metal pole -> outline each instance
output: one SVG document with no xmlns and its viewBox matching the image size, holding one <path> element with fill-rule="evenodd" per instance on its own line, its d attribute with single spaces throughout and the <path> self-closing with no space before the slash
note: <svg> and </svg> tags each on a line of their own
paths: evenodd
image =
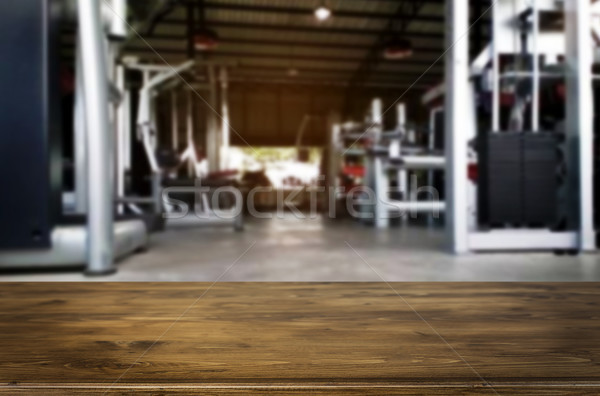
<svg viewBox="0 0 600 396">
<path fill-rule="evenodd" d="M 108 136 L 109 154 L 110 155 L 109 162 L 110 171 L 112 176 L 113 186 L 111 190 L 113 193 L 113 202 L 119 196 L 114 193 L 119 190 L 117 172 L 119 171 L 118 158 L 118 131 L 119 127 L 118 122 L 118 107 L 120 103 L 118 96 L 108 90 L 108 99 L 109 107 L 108 111 L 109 117 L 109 132 Z M 105 57 L 107 76 L 107 85 L 109 81 L 118 84 L 118 78 L 116 65 L 116 61 L 119 51 L 119 43 L 108 40 L 106 35 L 103 35 L 103 42 L 105 50 Z M 121 214 L 121 205 L 117 209 Z M 115 15 L 112 19 L 116 19 Z M 103 29 L 108 29 L 108 26 Z"/>
<path fill-rule="evenodd" d="M 594 205 L 593 198 L 593 101 L 591 67 L 592 61 L 590 2 L 577 0 L 566 0 L 565 5 L 566 55 L 567 76 L 566 119 L 566 142 L 569 174 L 568 175 L 569 206 L 572 227 L 578 231 L 579 236 L 578 241 L 579 249 L 583 251 L 592 251 L 596 249 L 593 216 Z"/>
<path fill-rule="evenodd" d="M 127 21 L 127 0 L 112 0 L 111 2 L 110 13 L 112 17 L 110 28 L 110 34 L 112 38 L 126 39 L 128 31 Z"/>
<path fill-rule="evenodd" d="M 219 170 L 219 152 L 220 143 L 218 125 L 215 114 L 214 109 L 218 106 L 217 101 L 217 88 L 215 72 L 213 64 L 207 66 L 208 71 L 209 83 L 211 87 L 209 99 L 210 107 L 206 112 L 207 128 L 207 139 L 206 143 L 209 168 L 209 172 L 215 172 Z"/>
<path fill-rule="evenodd" d="M 228 106 L 228 75 L 226 66 L 222 66 L 220 70 L 221 94 L 221 117 L 222 121 L 221 134 L 222 136 L 220 154 L 220 169 L 224 170 L 229 168 L 229 159 L 228 154 L 230 143 L 230 122 Z"/>
<path fill-rule="evenodd" d="M 376 199 L 374 211 L 375 219 L 375 226 L 378 228 L 387 228 L 389 225 L 389 221 L 388 210 L 385 204 L 388 200 L 388 195 L 389 181 L 387 172 L 383 167 L 382 159 L 378 156 L 375 156 L 373 160 L 373 167 L 375 187 L 375 193 Z M 374 132 L 374 144 L 377 145 L 380 143 L 381 134 L 383 129 L 383 107 L 382 100 L 377 98 L 372 101 L 372 121 Z"/>
<path fill-rule="evenodd" d="M 388 196 L 388 191 L 389 181 L 388 174 L 383 167 L 382 159 L 377 155 L 373 160 L 374 164 L 375 182 L 375 208 L 374 212 L 375 218 L 375 226 L 378 228 L 385 228 L 389 227 L 389 218 L 388 211 L 389 209 L 387 205 L 389 201 Z"/>
<path fill-rule="evenodd" d="M 400 169 L 398 172 L 398 188 L 403 200 L 409 200 L 410 198 L 408 191 L 408 175 L 406 169 Z M 397 107 L 397 120 L 399 129 L 404 132 L 404 137 L 407 138 L 406 117 L 406 111 L 404 103 L 399 103 Z M 407 220 L 409 216 L 403 216 L 403 221 Z M 398 148 L 401 152 L 401 143 Z"/>
<path fill-rule="evenodd" d="M 414 155 L 407 155 L 402 157 L 403 165 L 406 169 L 415 170 L 443 169 L 445 169 L 446 163 L 446 159 L 444 156 L 424 155 L 412 156 Z"/>
<path fill-rule="evenodd" d="M 88 156 L 88 217 L 87 250 L 88 260 L 86 273 L 93 275 L 110 273 L 115 271 L 113 260 L 113 226 L 112 183 L 110 161 L 110 129 L 108 107 L 108 87 L 102 29 L 100 18 L 100 0 L 79 0 L 78 4 L 79 26 L 79 35 L 82 57 L 84 83 Z"/>
<path fill-rule="evenodd" d="M 400 102 L 397 106 L 397 120 L 399 130 L 400 128 L 405 129 L 406 121 L 406 115 L 405 104 Z"/>
<path fill-rule="evenodd" d="M 491 133 L 497 133 L 500 129 L 500 66 L 498 49 L 499 47 L 498 41 L 500 37 L 494 37 L 499 30 L 500 18 L 497 18 L 496 11 L 497 7 L 492 7 L 492 35 L 493 37 L 491 45 L 492 67 L 492 129 Z M 456 8 L 453 2 L 458 0 L 446 0 L 447 7 L 447 11 L 452 11 L 452 8 Z M 447 30 L 446 35 L 450 34 L 452 38 L 456 37 L 456 29 L 452 32 Z M 450 77 L 446 72 L 446 84 Z M 447 54 L 446 58 L 447 62 L 451 58 Z M 447 29 L 452 29 L 447 23 Z M 448 112 L 446 112 L 446 118 L 449 117 Z M 468 13 L 468 8 L 466 12 Z"/>
<path fill-rule="evenodd" d="M 88 167 L 86 151 L 87 153 L 85 104 L 84 89 L 82 56 L 80 40 L 78 40 L 76 46 L 76 68 L 75 72 L 76 76 L 74 112 L 74 133 L 75 181 L 75 209 L 76 213 L 83 214 L 87 213 L 87 178 Z"/>
<path fill-rule="evenodd" d="M 151 137 L 152 147 L 155 153 L 158 147 L 160 139 L 159 138 L 159 131 L 157 123 L 157 103 L 156 98 L 159 94 L 154 90 L 149 90 L 149 99 L 150 121 L 150 127 L 152 131 Z"/>
<path fill-rule="evenodd" d="M 116 153 L 117 157 L 116 161 L 117 165 L 116 173 L 117 185 L 117 197 L 123 197 L 125 194 L 125 138 L 124 136 L 127 130 L 127 126 L 126 107 L 130 104 L 125 101 L 125 93 L 126 89 L 125 84 L 125 67 L 119 64 L 116 68 L 116 73 L 117 79 L 116 83 L 117 87 L 121 93 L 122 99 L 117 108 L 116 113 L 116 133 L 117 137 L 116 142 Z M 124 208 L 121 203 L 118 207 L 118 212 L 122 215 Z"/>
<path fill-rule="evenodd" d="M 443 212 L 446 208 L 445 202 L 435 201 L 418 201 L 414 198 L 413 200 L 404 202 L 398 201 L 391 201 L 386 204 L 391 208 L 394 208 L 402 212 L 407 212 L 405 217 L 408 217 L 408 213 L 425 212 Z"/>
<path fill-rule="evenodd" d="M 381 128 L 383 121 L 382 107 L 383 105 L 381 99 L 377 98 L 375 98 L 372 102 L 371 114 L 372 116 L 372 122 L 374 125 L 374 127 L 379 128 L 380 132 Z"/>
<path fill-rule="evenodd" d="M 336 212 L 332 212 L 335 206 L 335 188 L 336 188 L 341 160 L 338 141 L 341 131 L 339 114 L 335 112 L 330 112 L 327 121 L 328 140 L 329 144 L 327 155 L 327 167 L 326 184 L 328 188 L 328 196 L 333 198 L 328 201 L 329 207 L 329 216 L 334 217 Z"/>
<path fill-rule="evenodd" d="M 538 49 L 539 27 L 539 12 L 537 2 L 537 0 L 533 0 L 532 4 L 533 14 L 532 39 L 532 54 L 533 58 L 532 89 L 531 118 L 532 128 L 533 133 L 538 132 L 539 128 L 539 77 L 539 53 Z"/>
<path fill-rule="evenodd" d="M 123 126 L 123 139 L 122 143 L 123 165 L 123 171 L 125 172 L 131 170 L 131 141 L 132 137 L 131 118 L 131 94 L 129 89 L 125 85 L 125 90 L 123 94 L 123 116 L 122 120 Z"/>
<path fill-rule="evenodd" d="M 435 139 L 436 117 L 437 112 L 444 108 L 437 107 L 430 111 L 430 115 L 428 137 L 428 147 L 431 152 L 433 152 L 435 148 L 436 143 Z M 434 170 L 430 169 L 427 176 L 428 178 L 428 188 L 434 188 Z M 434 219 L 431 215 L 428 219 L 428 225 L 431 226 L 433 225 Z"/>
<path fill-rule="evenodd" d="M 153 87 L 149 84 L 150 78 L 150 71 L 143 71 L 143 86 L 139 93 L 137 125 L 139 131 L 141 129 L 143 144 L 150 167 L 151 171 L 154 173 L 159 173 L 160 171 L 156 156 L 156 145 L 157 141 L 155 124 L 153 122 L 154 118 L 153 111 Z"/>
<path fill-rule="evenodd" d="M 194 138 L 193 107 L 193 100 L 192 91 L 188 89 L 187 94 L 187 118 L 186 116 L 187 124 L 187 150 L 189 150 L 188 171 L 188 175 L 191 177 L 198 177 L 196 169 L 197 162 L 195 145 Z"/>
<path fill-rule="evenodd" d="M 178 151 L 179 143 L 179 130 L 177 102 L 177 93 L 174 89 L 172 92 L 172 104 L 171 102 L 172 108 L 172 146 L 173 150 Z"/>
<path fill-rule="evenodd" d="M 468 241 L 468 214 L 467 143 L 469 123 L 465 118 L 465 106 L 470 106 L 468 92 L 470 88 L 468 79 L 469 67 L 469 37 L 462 37 L 468 30 L 468 18 L 469 4 L 468 0 L 451 0 L 446 2 L 446 44 L 449 49 L 445 61 L 445 82 L 446 86 L 445 107 L 445 146 L 447 162 L 446 171 L 446 208 L 447 212 L 446 221 L 447 236 L 451 251 L 458 254 L 465 253 L 469 250 Z"/>
</svg>

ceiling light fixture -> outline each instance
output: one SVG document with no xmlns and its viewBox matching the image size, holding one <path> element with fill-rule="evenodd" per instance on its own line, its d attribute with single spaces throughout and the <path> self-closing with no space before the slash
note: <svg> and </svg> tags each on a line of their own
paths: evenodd
<svg viewBox="0 0 600 396">
<path fill-rule="evenodd" d="M 194 38 L 194 46 L 196 50 L 201 51 L 210 51 L 215 49 L 218 45 L 219 39 L 218 41 L 218 36 L 216 32 L 210 29 L 202 28 L 195 33 Z"/>
<path fill-rule="evenodd" d="M 407 39 L 399 37 L 395 37 L 386 43 L 383 52 L 383 58 L 390 60 L 398 60 L 410 57 L 413 53 L 412 43 Z"/>
<path fill-rule="evenodd" d="M 314 14 L 317 19 L 317 20 L 322 21 L 327 20 L 331 15 L 331 10 L 326 6 L 324 2 L 323 1 L 319 7 L 315 9 Z"/>
</svg>

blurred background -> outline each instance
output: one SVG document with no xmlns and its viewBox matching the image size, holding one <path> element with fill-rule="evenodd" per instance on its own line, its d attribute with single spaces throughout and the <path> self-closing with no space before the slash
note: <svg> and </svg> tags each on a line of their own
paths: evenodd
<svg viewBox="0 0 600 396">
<path fill-rule="evenodd" d="M 0 76 L 6 94 L 0 101 L 0 181 L 5 190 L 0 196 L 0 280 L 51 280 L 212 281 L 216 279 L 246 281 L 460 281 L 555 281 L 600 280 L 600 267 L 597 252 L 597 126 L 594 97 L 598 90 L 595 65 L 600 21 L 593 15 L 583 36 L 565 19 L 562 2 L 511 0 L 464 2 L 463 8 L 437 0 L 166 0 L 162 1 L 118 0 L 25 0 L 0 6 L 0 50 L 7 55 Z"/>
</svg>

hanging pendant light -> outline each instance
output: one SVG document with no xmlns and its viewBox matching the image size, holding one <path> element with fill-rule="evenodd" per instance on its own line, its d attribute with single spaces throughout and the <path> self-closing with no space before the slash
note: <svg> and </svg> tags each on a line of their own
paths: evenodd
<svg viewBox="0 0 600 396">
<path fill-rule="evenodd" d="M 213 30 L 206 27 L 205 5 L 203 0 L 197 0 L 196 8 L 197 10 L 197 25 L 193 36 L 194 48 L 198 51 L 209 51 L 214 50 L 217 46 L 219 41 L 217 33 Z"/>
<path fill-rule="evenodd" d="M 383 58 L 390 60 L 398 60 L 410 57 L 413 53 L 412 43 L 407 39 L 400 37 L 394 37 L 385 44 L 383 52 Z"/>
<path fill-rule="evenodd" d="M 331 11 L 326 5 L 324 0 L 323 0 L 318 8 L 315 9 L 314 14 L 317 20 L 322 21 L 326 20 L 330 17 L 332 12 Z"/>
<path fill-rule="evenodd" d="M 195 33 L 194 38 L 194 46 L 196 50 L 201 51 L 210 51 L 215 49 L 218 45 L 219 41 L 217 33 L 213 30 L 206 28 L 201 28 Z"/>
</svg>

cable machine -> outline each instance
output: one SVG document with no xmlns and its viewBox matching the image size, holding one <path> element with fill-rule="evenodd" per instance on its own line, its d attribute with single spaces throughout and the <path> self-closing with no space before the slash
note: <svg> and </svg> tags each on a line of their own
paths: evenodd
<svg viewBox="0 0 600 396">
<path fill-rule="evenodd" d="M 593 127 L 591 3 L 574 0 L 567 0 L 562 3 L 548 0 L 499 0 L 493 7 L 492 42 L 470 66 L 468 54 L 469 41 L 465 35 L 468 30 L 468 1 L 447 2 L 448 23 L 452 27 L 447 33 L 448 53 L 446 59 L 445 110 L 446 153 L 448 160 L 447 173 L 447 230 L 452 252 L 536 250 L 592 251 L 596 249 L 593 215 Z M 523 205 L 518 213 L 531 214 L 534 208 L 526 204 L 535 192 L 526 189 L 555 171 L 558 159 L 553 157 L 560 149 L 560 133 L 564 138 L 563 152 L 565 165 L 563 195 L 564 203 L 552 206 L 554 211 L 563 215 L 564 221 L 552 226 L 532 227 L 526 223 L 517 228 L 509 224 L 502 227 L 482 227 L 482 210 L 495 211 L 497 219 L 515 218 L 511 205 Z M 540 93 L 548 77 L 557 77 L 565 80 L 565 121 L 561 131 L 550 134 L 542 133 L 541 102 Z M 469 212 L 469 187 L 467 149 L 474 138 L 478 145 L 479 175 L 477 189 L 488 188 L 486 197 L 513 212 L 500 213 L 492 203 L 479 200 L 476 212 Z M 484 98 L 480 84 L 488 85 L 491 93 L 491 120 L 487 127 L 481 123 L 475 108 L 475 97 Z M 496 187 L 500 184 L 498 173 L 490 170 L 506 170 L 512 166 L 515 172 L 506 171 L 523 190 L 501 190 Z M 512 100 L 511 111 L 503 113 L 502 107 L 507 98 Z M 476 213 L 480 221 L 473 222 L 468 219 L 472 213 Z M 467 102 L 473 105 L 468 107 L 469 117 L 464 116 Z M 482 127 L 490 131 L 482 135 Z M 560 194 L 558 186 L 552 193 Z M 509 153 L 516 154 L 511 160 Z"/>
</svg>

